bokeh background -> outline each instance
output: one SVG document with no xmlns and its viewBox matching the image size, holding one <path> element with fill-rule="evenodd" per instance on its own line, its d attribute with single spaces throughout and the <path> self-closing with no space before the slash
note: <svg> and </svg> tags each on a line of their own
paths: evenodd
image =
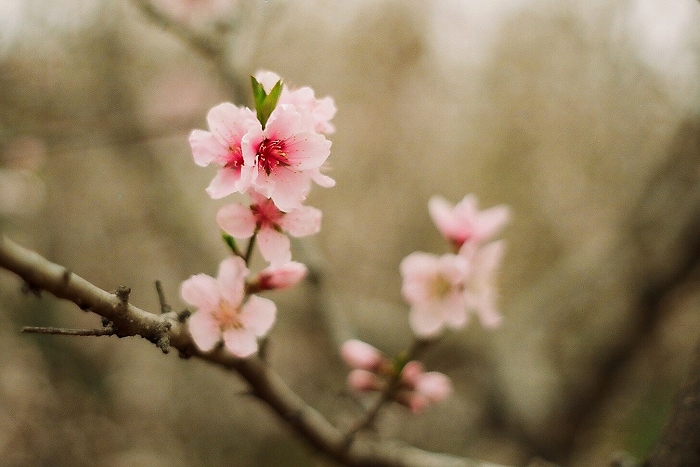
<svg viewBox="0 0 700 467">
<path fill-rule="evenodd" d="M 0 0 L 0 223 L 3 233 L 106 289 L 129 285 L 133 304 L 149 310 L 159 309 L 153 281 L 159 278 L 173 307 L 180 310 L 179 283 L 196 272 L 214 273 L 226 252 L 213 217 L 224 201 L 211 201 L 204 191 L 214 172 L 194 166 L 186 139 L 192 128 L 204 128 L 207 109 L 223 100 L 247 104 L 248 77 L 260 68 L 275 70 L 292 86 L 311 85 L 319 96 L 332 95 L 338 108 L 329 165 L 337 187 L 313 191 L 308 202 L 325 212 L 322 233 L 300 244 L 295 257 L 322 265 L 321 289 L 310 284 L 274 296 L 280 310 L 269 346 L 271 363 L 296 391 L 342 427 L 359 414 L 360 405 L 347 394 L 336 346 L 345 337 L 355 335 L 390 353 L 405 349 L 411 338 L 400 293 L 399 260 L 415 250 L 439 253 L 447 250 L 426 212 L 427 198 L 437 193 L 455 202 L 474 192 L 484 207 L 505 203 L 512 207 L 513 220 L 503 234 L 509 245 L 500 276 L 500 307 L 505 317 L 503 328 L 489 333 L 475 321 L 464 331 L 450 334 L 425 355 L 426 366 L 452 376 L 456 394 L 418 417 L 393 406 L 379 420 L 380 435 L 435 450 L 513 465 L 525 465 L 535 456 L 570 466 L 604 466 L 618 449 L 643 459 L 657 436 L 700 333 L 698 266 L 700 211 L 700 3 L 690 0 L 428 0 L 267 0 L 153 0 L 153 6 L 177 23 L 219 38 L 224 53 L 212 61 L 148 16 L 137 2 L 126 0 Z M 247 396 L 241 379 L 204 363 L 162 354 L 145 340 L 23 335 L 22 325 L 97 327 L 99 319 L 53 299 L 23 295 L 18 279 L 0 271 L 0 458 L 5 466 L 316 466 L 333 464 L 312 451 L 259 402 Z"/>
</svg>

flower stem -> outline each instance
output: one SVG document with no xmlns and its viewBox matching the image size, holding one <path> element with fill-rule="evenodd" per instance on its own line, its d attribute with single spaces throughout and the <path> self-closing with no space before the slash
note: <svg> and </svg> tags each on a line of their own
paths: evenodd
<svg viewBox="0 0 700 467">
<path fill-rule="evenodd" d="M 258 232 L 258 230 L 256 229 L 248 244 L 245 255 L 243 258 L 245 262 L 246 266 L 249 266 L 250 261 Z"/>
</svg>

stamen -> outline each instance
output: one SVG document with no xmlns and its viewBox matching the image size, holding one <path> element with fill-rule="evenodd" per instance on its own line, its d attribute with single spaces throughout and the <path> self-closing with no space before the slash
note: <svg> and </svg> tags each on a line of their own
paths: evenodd
<svg viewBox="0 0 700 467">
<path fill-rule="evenodd" d="M 274 140 L 264 139 L 261 143 L 257 152 L 258 158 L 257 163 L 259 168 L 263 170 L 268 175 L 279 166 L 290 166 L 289 161 L 285 149 L 284 141 L 280 140 Z"/>
</svg>

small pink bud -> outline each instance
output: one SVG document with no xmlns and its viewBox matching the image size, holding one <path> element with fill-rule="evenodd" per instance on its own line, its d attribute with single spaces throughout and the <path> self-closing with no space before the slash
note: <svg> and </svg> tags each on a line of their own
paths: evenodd
<svg viewBox="0 0 700 467">
<path fill-rule="evenodd" d="M 422 395 L 433 403 L 442 401 L 452 393 L 452 385 L 449 377 L 439 372 L 430 372 L 420 375 L 416 384 L 416 392 Z"/>
<path fill-rule="evenodd" d="M 351 339 L 342 344 L 341 349 L 341 357 L 350 367 L 366 370 L 377 370 L 383 362 L 384 358 L 380 351 L 371 345 L 356 339 Z"/>
<path fill-rule="evenodd" d="M 348 379 L 347 379 L 349 387 L 360 392 L 365 392 L 379 390 L 382 388 L 382 382 L 377 375 L 369 371 L 361 369 L 353 369 L 348 375 Z"/>
<path fill-rule="evenodd" d="M 259 274 L 257 280 L 257 285 L 260 290 L 285 289 L 293 286 L 300 282 L 306 275 L 308 271 L 307 267 L 301 263 L 292 261 L 279 266 L 270 266 L 262 270 Z"/>
<path fill-rule="evenodd" d="M 407 363 L 403 368 L 401 376 L 403 383 L 412 389 L 414 389 L 419 380 L 424 373 L 424 368 L 422 364 L 418 361 L 414 360 Z"/>
</svg>

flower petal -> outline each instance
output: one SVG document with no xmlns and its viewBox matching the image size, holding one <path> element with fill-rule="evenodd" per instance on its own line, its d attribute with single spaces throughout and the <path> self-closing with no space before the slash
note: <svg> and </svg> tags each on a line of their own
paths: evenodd
<svg viewBox="0 0 700 467">
<path fill-rule="evenodd" d="M 253 235 L 256 227 L 256 220 L 254 215 L 250 208 L 237 203 L 222 206 L 217 213 L 216 218 L 218 225 L 227 233 L 236 238 L 242 239 L 249 238 Z"/>
<path fill-rule="evenodd" d="M 230 256 L 222 261 L 219 268 L 218 279 L 218 284 L 221 296 L 233 307 L 238 307 L 242 302 L 244 295 L 245 279 L 248 273 L 248 270 L 243 259 L 237 256 Z"/>
<path fill-rule="evenodd" d="M 248 130 L 249 127 L 257 122 L 255 114 L 249 109 L 245 107 L 238 107 L 231 103 L 225 102 L 214 107 L 208 112 L 207 121 L 211 133 L 221 142 L 230 147 L 239 145 L 242 137 Z"/>
<path fill-rule="evenodd" d="M 318 169 L 327 159 L 330 154 L 331 142 L 322 135 L 317 133 L 303 132 L 292 135 L 285 140 L 285 146 L 291 166 L 298 170 L 303 170 Z"/>
<path fill-rule="evenodd" d="M 212 350 L 221 338 L 221 333 L 218 325 L 211 315 L 211 314 L 204 311 L 198 311 L 191 315 L 187 322 L 189 331 L 194 342 L 200 350 L 206 352 Z"/>
<path fill-rule="evenodd" d="M 256 336 L 261 337 L 266 335 L 275 322 L 276 316 L 276 304 L 267 298 L 258 297 L 257 295 L 251 295 L 243 306 L 239 316 L 243 326 Z"/>
<path fill-rule="evenodd" d="M 192 276 L 181 284 L 180 292 L 181 296 L 184 301 L 200 310 L 208 311 L 213 309 L 217 306 L 220 299 L 219 291 L 216 279 L 204 274 L 198 274 Z"/>
<path fill-rule="evenodd" d="M 213 134 L 207 131 L 197 129 L 190 132 L 189 141 L 195 163 L 200 166 L 205 167 L 218 158 L 226 153 L 227 149 Z"/>
<path fill-rule="evenodd" d="M 280 221 L 280 226 L 292 236 L 297 237 L 307 236 L 318 233 L 321 227 L 322 212 L 318 209 L 307 206 L 303 206 L 299 209 L 295 209 L 288 212 L 284 215 Z"/>
<path fill-rule="evenodd" d="M 241 175 L 242 171 L 241 170 L 237 171 L 235 169 L 223 168 L 217 172 L 206 191 L 212 199 L 220 199 L 235 192 L 243 192 L 247 187 Z"/>
<path fill-rule="evenodd" d="M 417 337 L 424 338 L 429 338 L 434 337 L 444 328 L 444 320 L 440 308 L 431 302 L 426 304 L 414 305 L 409 314 L 409 323 L 412 330 Z"/>
<path fill-rule="evenodd" d="M 285 235 L 271 228 L 262 228 L 259 232 L 257 236 L 258 245 L 261 253 L 264 259 L 274 266 L 285 264 L 291 260 L 291 246 L 289 238 Z"/>
<path fill-rule="evenodd" d="M 227 350 L 235 356 L 242 358 L 248 357 L 257 352 L 258 348 L 257 340 L 253 333 L 243 327 L 239 329 L 229 329 L 223 332 L 223 336 L 224 344 Z"/>
</svg>

